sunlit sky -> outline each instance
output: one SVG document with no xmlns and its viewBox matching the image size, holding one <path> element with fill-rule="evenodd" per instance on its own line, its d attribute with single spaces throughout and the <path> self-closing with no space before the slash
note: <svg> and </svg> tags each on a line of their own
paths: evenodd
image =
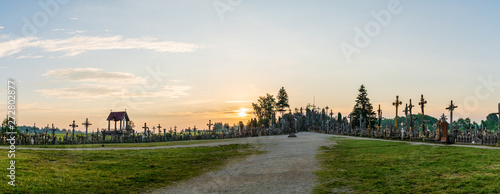
<svg viewBox="0 0 500 194">
<path fill-rule="evenodd" d="M 260 96 L 270 93 L 276 95 L 282 85 L 287 90 L 292 108 L 304 107 L 315 99 L 316 105 L 330 108 L 345 115 L 351 111 L 360 85 L 365 84 L 372 103 L 376 108 L 380 104 L 386 118 L 394 117 L 395 110 L 392 104 L 398 94 L 405 105 L 411 98 L 416 105 L 422 93 L 427 100 L 426 113 L 436 117 L 446 112 L 446 108 L 452 99 L 458 106 L 454 117 L 470 117 L 477 122 L 498 109 L 500 82 L 500 57 L 498 53 L 500 28 L 498 21 L 500 4 L 496 1 L 433 1 L 429 0 L 409 1 L 370 1 L 366 0 L 324 1 L 205 0 L 161 1 L 4 1 L 0 2 L 0 75 L 6 83 L 8 77 L 18 80 L 18 124 L 43 126 L 54 123 L 58 128 L 66 128 L 74 120 L 81 124 L 87 117 L 92 124 L 91 129 L 107 127 L 106 118 L 110 111 L 127 111 L 139 130 L 142 124 L 184 128 L 191 127 L 206 128 L 208 120 L 233 124 L 241 120 L 246 122 L 252 117 L 251 104 Z M 2 84 L 0 94 L 6 97 L 7 84 Z M 2 100 L 0 106 L 7 110 L 6 100 Z M 415 106 L 414 113 L 420 112 L 420 108 Z"/>
</svg>

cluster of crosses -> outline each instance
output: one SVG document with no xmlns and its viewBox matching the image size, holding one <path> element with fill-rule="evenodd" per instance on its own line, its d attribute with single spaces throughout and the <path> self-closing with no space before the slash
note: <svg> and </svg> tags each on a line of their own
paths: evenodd
<svg viewBox="0 0 500 194">
<path fill-rule="evenodd" d="M 225 138 L 237 138 L 253 136 L 290 134 L 300 131 L 308 131 L 332 134 L 351 135 L 384 138 L 398 139 L 421 140 L 434 142 L 459 143 L 498 145 L 500 134 L 489 132 L 485 129 L 481 130 L 476 129 L 467 133 L 459 132 L 457 126 L 453 126 L 453 112 L 457 107 L 453 101 L 444 109 L 449 111 L 449 124 L 444 113 L 436 125 L 438 129 L 431 131 L 427 129 L 424 110 L 427 103 L 422 94 L 418 104 L 421 109 L 421 126 L 417 126 L 411 110 L 415 107 L 410 99 L 402 111 L 405 115 L 406 125 L 399 126 L 398 114 L 403 103 L 398 96 L 392 104 L 395 108 L 396 114 L 393 125 L 387 125 L 384 130 L 382 126 L 383 113 L 379 104 L 377 112 L 378 125 L 374 126 L 376 130 L 372 130 L 371 119 L 359 115 L 359 127 L 354 127 L 352 122 L 353 114 L 343 117 L 339 116 L 336 121 L 332 123 L 333 111 L 328 114 L 329 106 L 322 109 L 308 104 L 304 115 L 302 108 L 296 109 L 293 115 L 291 109 L 286 117 L 282 115 L 280 122 L 267 126 L 247 126 L 235 128 L 225 128 L 221 131 L 217 131 L 210 119 L 207 125 L 208 130 L 199 130 L 195 127 L 181 130 L 178 134 L 177 126 L 171 127 L 169 131 L 159 124 L 150 129 L 146 122 L 142 128 L 144 133 L 136 133 L 129 125 L 130 120 L 126 112 L 111 112 L 108 118 L 108 129 L 98 130 L 89 134 L 88 130 L 91 125 L 87 117 L 81 125 L 85 127 L 85 134 L 75 134 L 75 130 L 78 126 L 75 120 L 69 125 L 72 129 L 70 137 L 68 132 L 61 138 L 57 138 L 55 133 L 56 129 L 54 125 L 45 127 L 45 133 L 38 134 L 35 129 L 33 134 L 21 134 L 16 143 L 21 145 L 74 144 L 96 143 L 141 142 L 152 142 L 186 140 Z M 495 114 L 500 115 L 500 103 L 498 103 L 498 110 Z M 111 131 L 111 120 L 115 125 Z M 47 134 L 50 129 L 53 134 Z M 5 145 L 5 135 L 2 141 Z M 368 127 L 366 124 L 368 119 Z"/>
</svg>

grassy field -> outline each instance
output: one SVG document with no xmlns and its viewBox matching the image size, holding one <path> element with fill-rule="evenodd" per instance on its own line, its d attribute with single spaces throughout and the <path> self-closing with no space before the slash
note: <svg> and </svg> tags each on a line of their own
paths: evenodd
<svg viewBox="0 0 500 194">
<path fill-rule="evenodd" d="M 233 139 L 212 139 L 208 140 L 188 140 L 168 142 L 161 142 L 139 143 L 116 143 L 94 144 L 87 144 L 61 145 L 63 144 L 57 145 L 17 145 L 15 146 L 19 148 L 23 147 L 44 148 L 89 148 L 108 147 L 112 148 L 125 147 L 154 147 L 163 146 L 184 145 L 199 144 L 208 143 L 221 142 L 235 140 Z M 0 146 L 1 147 L 8 147 L 6 146 Z"/>
<path fill-rule="evenodd" d="M 315 193 L 344 192 L 364 193 L 369 192 L 386 193 L 500 193 L 500 150 L 494 150 L 445 146 L 411 145 L 404 143 L 365 140 L 337 139 L 338 144 L 331 147 L 322 147 L 322 153 L 317 156 L 321 163 L 322 170 L 315 172 L 321 183 L 315 187 Z"/>
<path fill-rule="evenodd" d="M 231 160 L 259 153 L 250 145 L 244 144 L 242 145 L 227 145 L 215 147 L 204 147 L 146 150 L 95 151 L 58 151 L 18 150 L 16 154 L 16 187 L 7 185 L 8 177 L 1 175 L 0 193 L 134 193 L 143 192 L 149 189 L 161 188 L 199 175 L 210 170 L 218 169 Z M 2 167 L 8 167 L 7 152 L 0 155 L 0 163 Z M 6 174 L 8 170 L 2 170 Z"/>
</svg>

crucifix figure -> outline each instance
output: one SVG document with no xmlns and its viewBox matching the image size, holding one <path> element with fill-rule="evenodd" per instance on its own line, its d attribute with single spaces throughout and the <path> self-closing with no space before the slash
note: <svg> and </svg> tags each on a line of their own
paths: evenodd
<svg viewBox="0 0 500 194">
<path fill-rule="evenodd" d="M 71 127 L 72 127 L 72 137 L 71 138 L 73 142 L 74 140 L 74 135 L 75 127 L 77 127 L 79 126 L 75 124 L 75 119 L 72 124 L 68 125 Z"/>
<path fill-rule="evenodd" d="M 427 102 L 424 98 L 422 93 L 421 97 L 421 101 L 420 99 L 419 105 L 421 106 L 422 116 L 422 132 L 427 133 L 427 131 L 425 125 L 425 120 L 424 115 L 425 117 L 424 110 L 425 104 L 427 104 Z"/>
<path fill-rule="evenodd" d="M 453 132 L 453 111 L 456 107 L 457 108 L 459 107 L 454 105 L 456 104 L 453 104 L 453 100 L 451 100 L 451 102 L 449 106 L 450 107 L 445 108 L 450 111 L 450 133 L 452 133 L 455 137 L 455 139 L 457 134 Z"/>
<path fill-rule="evenodd" d="M 397 101 L 393 102 L 393 106 L 397 107 L 396 108 L 396 112 L 395 123 L 396 131 L 398 127 L 398 109 L 399 105 L 402 105 L 402 103 L 399 99 L 399 96 L 396 96 L 396 100 Z"/>
<path fill-rule="evenodd" d="M 88 126 L 92 125 L 93 124 L 89 123 L 88 118 L 86 118 L 86 122 L 81 124 L 84 125 L 86 128 L 86 135 L 85 138 L 86 136 L 85 141 L 88 141 Z"/>
<path fill-rule="evenodd" d="M 206 125 L 209 127 L 209 131 L 211 131 L 211 127 L 213 124 L 212 125 L 211 120 L 208 121 L 210 122 Z M 214 131 L 213 133 L 215 133 L 215 128 Z"/>
</svg>

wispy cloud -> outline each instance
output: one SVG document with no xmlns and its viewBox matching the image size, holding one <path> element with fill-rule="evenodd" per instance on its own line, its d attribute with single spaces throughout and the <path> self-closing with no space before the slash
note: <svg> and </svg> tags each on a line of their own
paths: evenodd
<svg viewBox="0 0 500 194">
<path fill-rule="evenodd" d="M 74 17 L 70 17 L 70 20 L 79 20 L 79 18 Z"/>
<path fill-rule="evenodd" d="M 0 26 L 0 29 L 4 29 L 5 27 L 4 26 Z"/>
<path fill-rule="evenodd" d="M 191 86 L 187 86 L 167 85 L 155 91 L 131 92 L 129 91 L 137 91 L 132 89 L 134 88 L 141 87 L 146 81 L 146 79 L 141 77 L 136 76 L 130 73 L 120 72 L 106 72 L 101 69 L 95 68 L 72 68 L 68 69 L 60 69 L 50 70 L 41 76 L 52 78 L 62 82 L 70 82 L 77 83 L 77 85 L 70 87 L 35 90 L 44 96 L 64 98 L 93 99 L 100 98 L 125 96 L 133 98 L 137 97 L 142 98 L 159 97 L 172 99 L 190 95 L 186 92 L 191 89 Z"/>
<path fill-rule="evenodd" d="M 47 71 L 45 74 L 41 75 L 47 77 L 49 76 L 63 81 L 86 82 L 117 83 L 129 83 L 127 84 L 136 83 L 145 83 L 145 79 L 134 75 L 130 73 L 118 72 L 106 72 L 101 69 L 97 68 L 71 68 L 67 69 L 56 69 Z"/>
<path fill-rule="evenodd" d="M 121 36 L 109 36 L 105 37 L 95 36 L 77 36 L 65 39 L 41 39 L 34 37 L 25 37 L 2 42 L 0 42 L 0 58 L 12 55 L 19 53 L 25 49 L 32 47 L 35 48 L 41 48 L 46 52 L 63 52 L 65 56 L 75 56 L 89 51 L 106 50 L 122 50 L 126 49 L 149 50 L 160 52 L 169 52 L 173 53 L 180 52 L 193 52 L 202 47 L 199 45 L 189 43 L 170 41 L 158 41 L 157 39 L 148 37 L 140 38 L 124 38 Z"/>
<path fill-rule="evenodd" d="M 88 32 L 85 30 L 78 30 L 62 29 L 53 29 L 54 32 L 60 31 L 65 32 L 68 34 L 74 35 L 77 34 L 82 34 Z"/>
<path fill-rule="evenodd" d="M 34 56 L 30 55 L 21 55 L 16 58 L 17 59 L 26 59 L 33 58 L 34 59 L 39 58 L 43 58 L 43 56 L 38 55 Z"/>
</svg>

